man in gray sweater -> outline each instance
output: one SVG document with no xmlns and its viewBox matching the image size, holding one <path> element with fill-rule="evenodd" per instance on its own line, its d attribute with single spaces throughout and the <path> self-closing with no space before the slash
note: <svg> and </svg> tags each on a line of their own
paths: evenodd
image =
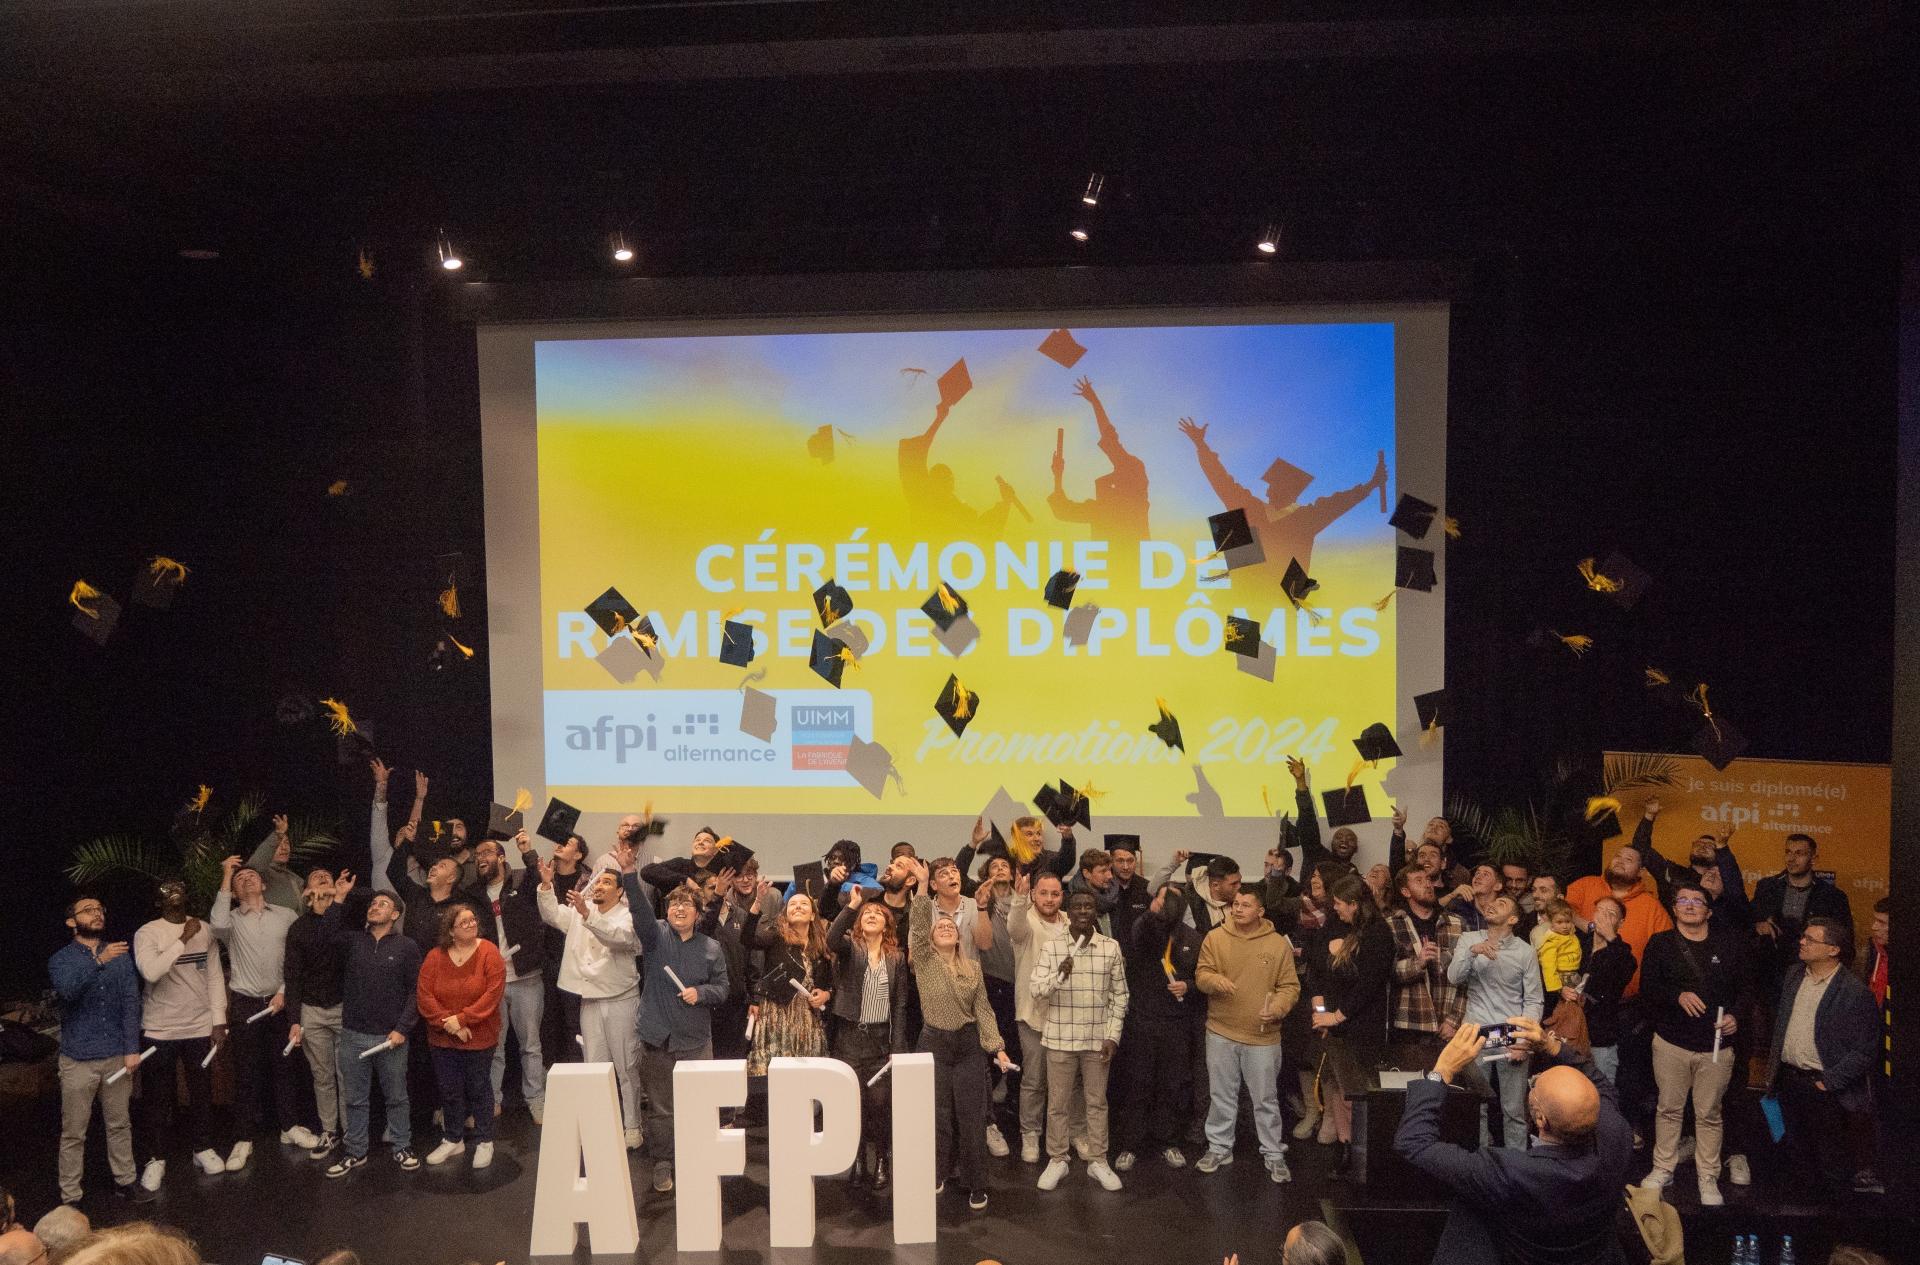
<svg viewBox="0 0 1920 1265">
<path fill-rule="evenodd" d="M 1501 895 L 1491 905 L 1485 929 L 1463 933 L 1448 966 L 1448 981 L 1466 993 L 1465 1023 L 1482 1027 L 1506 1024 L 1513 1015 L 1541 1021 L 1544 1007 L 1544 989 L 1538 958 L 1526 941 L 1513 934 L 1520 913 L 1513 898 Z M 1483 1093 L 1497 1093 L 1501 1109 L 1504 1145 L 1524 1152 L 1528 1135 L 1528 1065 L 1523 1052 L 1517 1058 L 1476 1062 L 1463 1074 L 1465 1083 Z M 1490 1130 L 1482 1119 L 1482 1142 L 1490 1142 Z"/>
</svg>

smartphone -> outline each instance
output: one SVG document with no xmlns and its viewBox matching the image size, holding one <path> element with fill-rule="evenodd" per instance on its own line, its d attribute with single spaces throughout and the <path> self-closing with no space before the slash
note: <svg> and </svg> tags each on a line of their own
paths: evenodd
<svg viewBox="0 0 1920 1265">
<path fill-rule="evenodd" d="M 1480 1031 L 1485 1040 L 1485 1045 L 1491 1048 L 1511 1045 L 1514 1039 L 1514 1026 L 1509 1023 L 1488 1024 Z"/>
<path fill-rule="evenodd" d="M 263 1255 L 261 1265 L 307 1265 L 301 1260 L 288 1256 L 280 1255 L 269 1252 Z"/>
</svg>

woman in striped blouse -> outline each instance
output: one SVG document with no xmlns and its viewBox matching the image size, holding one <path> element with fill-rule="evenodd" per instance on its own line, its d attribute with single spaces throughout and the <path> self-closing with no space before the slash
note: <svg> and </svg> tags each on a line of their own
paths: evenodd
<svg viewBox="0 0 1920 1265">
<path fill-rule="evenodd" d="M 917 982 L 924 1023 L 917 1048 L 935 1058 L 937 1194 L 955 1168 L 957 1143 L 958 1176 L 969 1192 L 968 1207 L 977 1211 L 987 1207 L 985 1129 L 988 1117 L 987 1055 L 992 1055 L 1003 1069 L 1011 1068 L 978 964 L 970 961 L 960 952 L 959 929 L 950 917 L 936 917 L 929 891 L 930 870 L 953 863 L 943 858 L 930 867 L 917 859 L 909 864 L 918 883 L 909 916 L 909 957 Z"/>
</svg>

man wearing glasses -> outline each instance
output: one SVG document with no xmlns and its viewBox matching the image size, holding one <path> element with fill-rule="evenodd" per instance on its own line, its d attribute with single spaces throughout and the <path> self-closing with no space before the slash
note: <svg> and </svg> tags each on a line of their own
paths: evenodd
<svg viewBox="0 0 1920 1265">
<path fill-rule="evenodd" d="M 1672 886 L 1674 929 L 1655 934 L 1649 941 L 1641 974 L 1641 999 L 1653 1027 L 1652 1062 L 1658 1095 L 1652 1170 L 1642 1184 L 1666 1187 L 1673 1181 L 1687 1100 L 1691 1095 L 1695 1116 L 1697 1178 L 1702 1206 L 1717 1206 L 1725 1203 L 1719 1187 L 1723 1133 L 1721 1105 L 1738 1063 L 1732 1040 L 1749 999 L 1751 971 L 1737 934 L 1712 922 L 1709 893 L 1696 881 L 1679 881 Z"/>
<path fill-rule="evenodd" d="M 105 915 L 103 902 L 84 896 L 69 904 L 66 923 L 74 938 L 49 960 L 49 972 L 61 1013 L 59 1072 L 62 1106 L 62 1132 L 58 1167 L 62 1202 L 75 1205 L 81 1201 L 85 1142 L 96 1096 L 101 1104 L 110 1165 L 118 1193 L 143 1203 L 154 1196 L 137 1183 L 130 1118 L 131 1070 L 140 1064 L 141 985 L 127 942 L 104 943 Z"/>
<path fill-rule="evenodd" d="M 1878 1012 L 1869 987 L 1848 970 L 1853 950 L 1851 926 L 1836 919 L 1814 916 L 1799 937 L 1798 960 L 1786 972 L 1774 1028 L 1768 1080 L 1785 1116 L 1785 1144 L 1797 1162 L 1796 1171 L 1815 1174 L 1831 1194 L 1850 1184 L 1852 1172 L 1848 1116 L 1863 1119 L 1870 1109 L 1869 1074 L 1878 1050 Z"/>
</svg>

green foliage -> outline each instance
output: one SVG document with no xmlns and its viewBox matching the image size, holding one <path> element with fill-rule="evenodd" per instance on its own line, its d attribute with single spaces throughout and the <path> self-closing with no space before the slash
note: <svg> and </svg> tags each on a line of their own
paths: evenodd
<svg viewBox="0 0 1920 1265">
<path fill-rule="evenodd" d="M 82 885 L 118 878 L 142 879 L 155 884 L 167 878 L 181 878 L 187 885 L 189 910 L 205 917 L 220 884 L 225 857 L 250 855 L 271 829 L 271 822 L 262 817 L 264 797 L 254 792 L 243 796 L 220 816 L 210 808 L 196 812 L 188 810 L 177 815 L 163 842 L 132 833 L 116 833 L 77 844 L 67 873 L 73 884 Z M 302 817 L 288 820 L 293 859 L 311 859 L 338 845 L 337 831 L 329 824 Z"/>
<path fill-rule="evenodd" d="M 1620 791 L 1641 787 L 1660 788 L 1676 788 L 1679 784 L 1676 758 L 1656 753 L 1609 753 L 1606 757 L 1603 772 L 1603 784 L 1608 795 L 1617 796 Z"/>
</svg>

